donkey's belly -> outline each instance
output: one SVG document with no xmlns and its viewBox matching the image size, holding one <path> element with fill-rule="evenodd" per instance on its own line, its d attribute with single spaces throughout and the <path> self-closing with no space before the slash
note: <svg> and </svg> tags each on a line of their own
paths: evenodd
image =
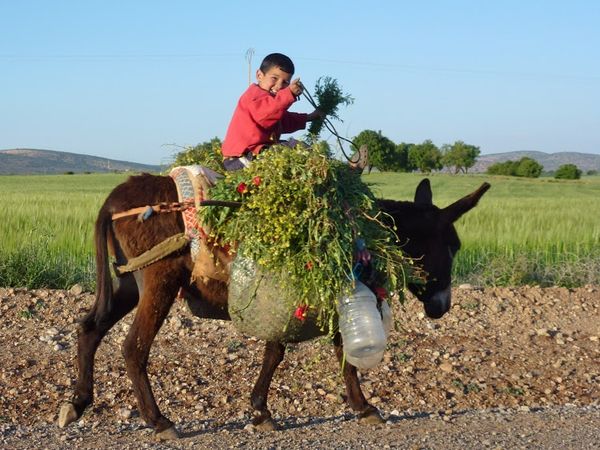
<svg viewBox="0 0 600 450">
<path fill-rule="evenodd" d="M 179 294 L 185 300 L 190 311 L 196 317 L 208 319 L 231 320 L 226 307 L 214 305 L 202 299 L 198 296 L 194 295 L 194 293 L 187 290 L 182 289 Z"/>
<path fill-rule="evenodd" d="M 294 343 L 301 342 L 325 335 L 327 333 L 318 328 L 314 318 L 309 317 L 301 323 L 295 318 L 290 318 L 290 322 L 291 326 L 287 327 L 286 331 L 277 336 L 277 341 L 284 343 Z M 226 308 L 216 306 L 203 300 L 189 291 L 185 290 L 179 294 L 183 297 L 190 311 L 194 316 L 205 319 L 232 320 Z M 252 332 L 241 328 L 241 332 L 245 334 L 254 336 Z M 255 336 L 261 338 L 265 338 L 262 336 Z"/>
</svg>

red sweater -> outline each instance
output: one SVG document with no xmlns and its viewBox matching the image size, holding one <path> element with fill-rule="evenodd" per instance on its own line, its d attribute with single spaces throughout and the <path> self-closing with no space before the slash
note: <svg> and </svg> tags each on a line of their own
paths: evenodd
<svg viewBox="0 0 600 450">
<path fill-rule="evenodd" d="M 223 157 L 239 157 L 248 149 L 257 155 L 266 144 L 277 143 L 282 133 L 290 133 L 305 128 L 307 121 L 307 114 L 287 112 L 287 109 L 297 100 L 288 88 L 280 90 L 275 96 L 262 89 L 256 84 L 252 84 L 240 98 L 227 131 L 222 147 Z"/>
</svg>

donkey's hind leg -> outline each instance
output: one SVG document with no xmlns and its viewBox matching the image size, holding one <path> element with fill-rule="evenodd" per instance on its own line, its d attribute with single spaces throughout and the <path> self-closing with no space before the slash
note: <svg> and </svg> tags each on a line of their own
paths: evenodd
<svg viewBox="0 0 600 450">
<path fill-rule="evenodd" d="M 86 407 L 93 403 L 93 383 L 94 359 L 96 351 L 102 339 L 111 328 L 134 308 L 138 301 L 138 291 L 133 275 L 127 275 L 118 279 L 118 286 L 113 295 L 113 307 L 106 319 L 97 325 L 95 318 L 96 304 L 82 320 L 78 329 L 77 363 L 78 367 L 78 377 L 71 401 L 63 404 L 59 414 L 59 426 L 64 427 L 81 417 Z"/>
<path fill-rule="evenodd" d="M 368 403 L 362 392 L 358 378 L 356 367 L 345 361 L 343 364 L 343 377 L 345 382 L 347 398 L 347 402 L 353 410 L 358 412 L 359 421 L 371 424 L 376 424 L 384 422 L 377 408 Z M 343 360 L 343 349 L 341 336 L 338 332 L 334 338 L 334 343 L 336 355 L 341 364 Z"/>
<path fill-rule="evenodd" d="M 143 290 L 133 323 L 123 345 L 123 352 L 127 369 L 142 418 L 154 429 L 158 439 L 169 439 L 179 437 L 173 423 L 161 414 L 152 391 L 147 372 L 147 364 L 152 343 L 172 305 L 180 287 L 184 282 L 184 275 L 183 265 L 179 259 L 171 259 L 157 262 L 143 270 Z"/>
<path fill-rule="evenodd" d="M 272 378 L 277 367 L 283 359 L 285 350 L 285 346 L 279 342 L 267 341 L 263 358 L 262 368 L 251 395 L 251 404 L 254 409 L 253 425 L 262 430 L 269 431 L 277 429 L 277 426 L 271 417 L 271 414 L 267 407 L 267 398 L 270 385 Z"/>
</svg>

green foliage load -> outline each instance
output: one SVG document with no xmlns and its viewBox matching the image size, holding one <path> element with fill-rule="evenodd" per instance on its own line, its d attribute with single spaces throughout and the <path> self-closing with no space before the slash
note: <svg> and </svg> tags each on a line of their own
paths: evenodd
<svg viewBox="0 0 600 450">
<path fill-rule="evenodd" d="M 541 174 L 543 170 L 543 166 L 531 158 L 524 157 L 517 161 L 508 161 L 500 163 L 496 163 L 489 166 L 486 173 L 493 175 L 502 175 L 532 178 L 538 178 Z"/>
<path fill-rule="evenodd" d="M 559 167 L 555 173 L 554 178 L 559 179 L 581 179 L 582 172 L 576 165 L 572 164 L 564 164 Z"/>
<path fill-rule="evenodd" d="M 341 120 L 338 115 L 338 109 L 340 105 L 351 105 L 355 100 L 349 95 L 343 92 L 336 79 L 329 77 L 321 77 L 316 81 L 314 92 L 315 101 L 318 109 L 324 113 L 329 118 L 333 118 Z M 308 131 L 310 137 L 309 142 L 315 141 L 321 131 L 324 124 L 324 119 L 318 119 L 311 122 Z"/>
<path fill-rule="evenodd" d="M 176 154 L 175 158 L 171 167 L 184 166 L 198 164 L 211 169 L 217 172 L 223 172 L 223 157 L 221 151 L 221 140 L 216 137 L 210 141 L 199 144 L 193 147 L 187 147 L 182 151 Z"/>
<path fill-rule="evenodd" d="M 405 257 L 397 245 L 397 238 L 393 230 L 383 224 L 382 213 L 377 210 L 374 197 L 366 184 L 344 164 L 328 157 L 326 153 L 299 147 L 293 149 L 282 146 L 276 146 L 263 153 L 246 169 L 229 173 L 210 191 L 211 199 L 243 202 L 239 209 L 210 207 L 202 208 L 199 215 L 216 232 L 213 237 L 222 243 L 243 243 L 239 250 L 239 255 L 255 261 L 263 272 L 282 273 L 292 286 L 282 286 L 282 292 L 290 287 L 315 316 L 318 324 L 331 332 L 338 298 L 351 289 L 357 238 L 363 239 L 373 258 L 371 263 L 380 278 L 380 285 L 392 292 L 404 289 L 409 277 L 416 277 L 411 260 Z"/>
</svg>

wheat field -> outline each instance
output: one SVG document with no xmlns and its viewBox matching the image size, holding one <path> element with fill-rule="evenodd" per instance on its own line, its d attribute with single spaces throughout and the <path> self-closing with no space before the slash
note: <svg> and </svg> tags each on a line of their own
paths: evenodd
<svg viewBox="0 0 600 450">
<path fill-rule="evenodd" d="M 580 180 L 527 179 L 480 175 L 455 176 L 444 174 L 430 175 L 435 205 L 444 207 L 474 190 L 485 180 L 493 185 L 477 207 L 457 221 L 456 226 L 463 244 L 455 262 L 454 277 L 456 283 L 468 282 L 483 285 L 515 285 L 528 284 L 578 286 L 589 284 L 600 284 L 600 177 L 586 177 Z M 123 174 L 82 174 L 77 175 L 25 176 L 0 176 L 0 282 L 0 286 L 67 288 L 76 283 L 92 288 L 94 283 L 93 230 L 96 215 L 106 195 L 128 176 Z M 373 173 L 363 176 L 377 196 L 401 200 L 412 200 L 417 185 L 424 176 L 416 174 Z"/>
</svg>

